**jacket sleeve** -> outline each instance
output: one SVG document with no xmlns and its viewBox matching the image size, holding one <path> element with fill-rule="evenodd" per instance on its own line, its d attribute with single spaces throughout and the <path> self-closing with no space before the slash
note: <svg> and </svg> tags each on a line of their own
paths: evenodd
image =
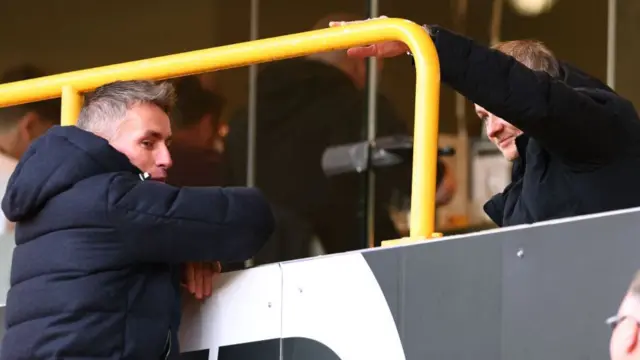
<svg viewBox="0 0 640 360">
<path fill-rule="evenodd" d="M 531 70 L 513 58 L 498 51 L 484 47 L 465 37 L 457 35 L 442 28 L 435 26 L 429 29 L 436 45 L 440 61 L 442 80 L 468 99 L 507 121 L 535 139 L 547 150 L 566 161 L 582 163 L 600 163 L 609 159 L 620 149 L 621 144 L 620 139 L 626 137 L 623 122 L 616 118 L 616 112 L 609 101 L 598 101 L 598 99 L 553 78 L 545 72 Z"/>
<path fill-rule="evenodd" d="M 186 187 L 179 188 L 153 181 L 141 181 L 128 175 L 118 175 L 111 181 L 108 197 L 108 213 L 118 230 L 126 252 L 135 261 L 177 263 L 188 261 L 218 261 L 229 262 L 246 260 L 254 256 L 267 240 L 273 231 L 274 221 L 270 206 L 258 190 L 250 188 Z"/>
</svg>

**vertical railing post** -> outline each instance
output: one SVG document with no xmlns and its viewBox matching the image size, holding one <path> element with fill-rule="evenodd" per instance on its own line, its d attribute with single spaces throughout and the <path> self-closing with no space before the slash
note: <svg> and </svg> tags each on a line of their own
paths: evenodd
<svg viewBox="0 0 640 360">
<path fill-rule="evenodd" d="M 83 102 L 83 95 L 76 91 L 73 87 L 69 85 L 62 86 L 61 101 L 61 125 L 66 126 L 75 125 L 81 109 Z"/>
</svg>

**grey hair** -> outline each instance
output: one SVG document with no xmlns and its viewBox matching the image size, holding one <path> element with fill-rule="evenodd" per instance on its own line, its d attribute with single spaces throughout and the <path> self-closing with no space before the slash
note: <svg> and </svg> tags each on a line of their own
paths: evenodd
<svg viewBox="0 0 640 360">
<path fill-rule="evenodd" d="M 176 95 L 173 85 L 167 81 L 158 83 L 151 81 L 138 80 L 134 81 L 119 81 L 103 85 L 87 96 L 77 121 L 77 127 L 104 136 L 109 136 L 115 131 L 117 123 L 125 119 L 128 110 L 133 106 L 140 104 L 152 104 L 158 106 L 166 113 L 170 113 L 176 101 Z"/>
<path fill-rule="evenodd" d="M 558 61 L 553 53 L 543 42 L 535 40 L 516 40 L 512 41 L 507 41 L 496 44 L 492 48 L 511 56 L 532 70 L 548 72 L 552 77 L 558 77 L 560 73 L 560 66 Z"/>
</svg>

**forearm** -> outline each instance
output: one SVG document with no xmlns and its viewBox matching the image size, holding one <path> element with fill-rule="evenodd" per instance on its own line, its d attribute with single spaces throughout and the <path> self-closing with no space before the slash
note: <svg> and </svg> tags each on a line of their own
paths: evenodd
<svg viewBox="0 0 640 360">
<path fill-rule="evenodd" d="M 510 56 L 477 43 L 470 39 L 438 27 L 430 27 L 440 60 L 442 81 L 474 103 L 481 106 L 489 112 L 510 123 L 537 141 L 547 150 L 570 163 L 595 162 L 607 161 L 617 144 L 613 144 L 608 140 L 619 137 L 620 123 L 615 121 L 615 115 L 605 103 L 610 100 L 598 100 L 593 92 L 573 88 L 543 71 L 534 71 Z"/>
<path fill-rule="evenodd" d="M 136 183 L 126 177 L 113 181 L 110 205 L 110 216 L 119 230 L 126 249 L 134 260 L 162 262 L 209 261 L 243 261 L 254 255 L 267 240 L 273 230 L 274 222 L 270 206 L 258 190 L 245 188 L 218 188 L 212 187 L 192 188 L 188 187 L 178 188 L 164 184 L 151 182 Z"/>
</svg>

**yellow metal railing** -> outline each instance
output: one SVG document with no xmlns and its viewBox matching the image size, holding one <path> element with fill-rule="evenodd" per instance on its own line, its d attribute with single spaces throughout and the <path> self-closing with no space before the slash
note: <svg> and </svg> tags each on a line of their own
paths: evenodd
<svg viewBox="0 0 640 360">
<path fill-rule="evenodd" d="M 330 28 L 166 56 L 72 72 L 0 85 L 0 107 L 4 107 L 60 97 L 62 102 L 62 125 L 73 125 L 79 113 L 83 99 L 83 94 L 107 83 L 119 80 L 160 80 L 278 60 L 396 39 L 407 44 L 415 59 L 416 83 L 414 145 L 410 230 L 410 241 L 434 237 L 436 176 L 440 80 L 439 60 L 433 43 L 423 28 L 408 20 L 391 18 L 373 20 L 346 26 Z"/>
</svg>

